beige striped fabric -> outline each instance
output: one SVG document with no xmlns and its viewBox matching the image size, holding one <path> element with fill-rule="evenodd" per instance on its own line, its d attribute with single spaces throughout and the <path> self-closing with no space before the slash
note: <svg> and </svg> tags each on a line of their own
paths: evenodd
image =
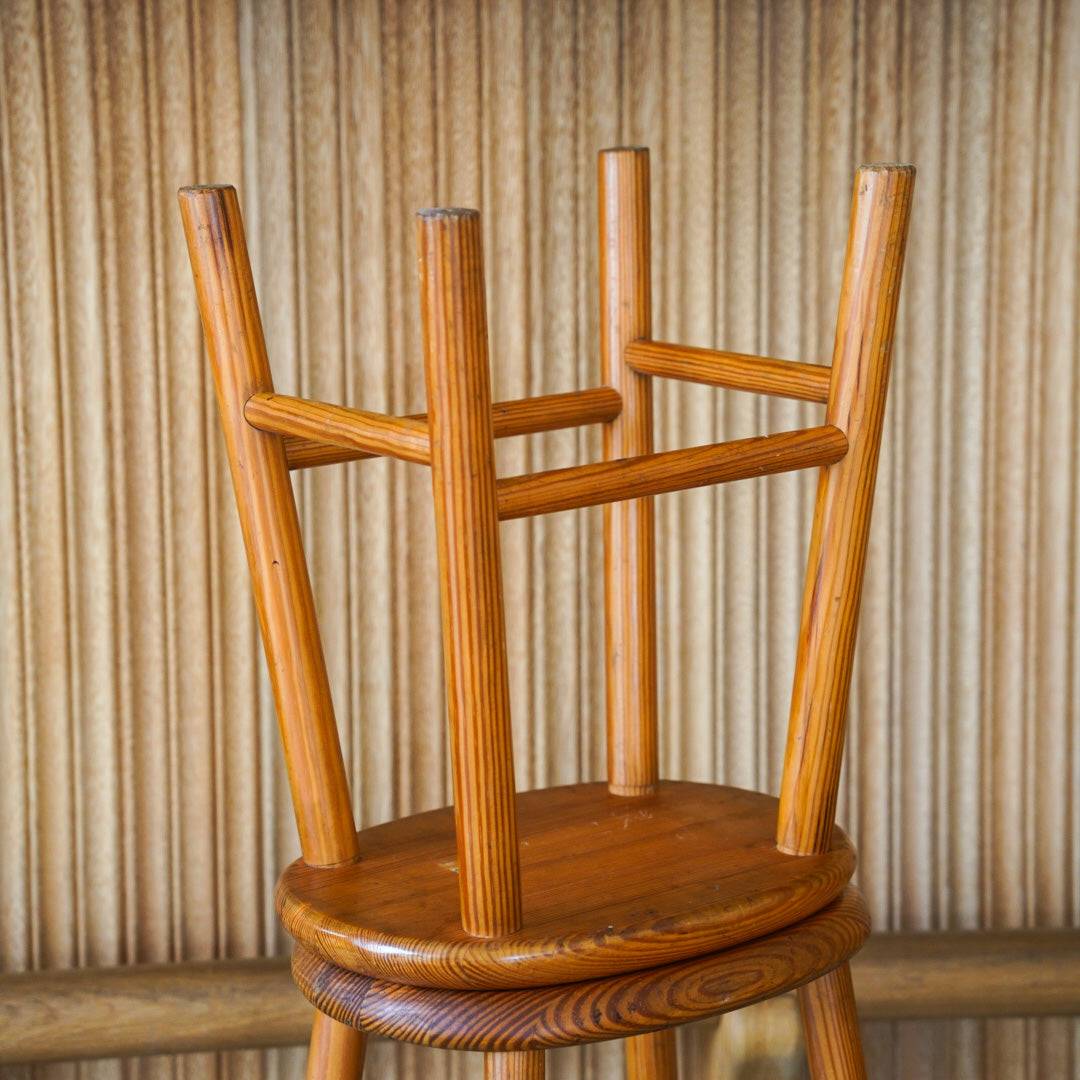
<svg viewBox="0 0 1080 1080">
<path fill-rule="evenodd" d="M 862 161 L 909 159 L 919 167 L 839 815 L 861 849 L 860 877 L 879 929 L 1078 925 L 1080 912 L 1080 4 L 1065 0 L 771 2 L 437 0 L 0 0 L 0 686 L 0 967 L 9 970 L 253 955 L 284 950 L 270 900 L 275 875 L 298 850 L 174 195 L 181 184 L 230 181 L 240 189 L 277 388 L 374 410 L 421 411 L 423 392 L 412 213 L 429 204 L 477 205 L 482 210 L 496 398 L 569 390 L 598 382 L 595 151 L 611 144 L 652 147 L 655 332 L 660 338 L 823 363 L 829 361 L 853 170 Z M 659 500 L 662 757 L 667 775 L 778 787 L 812 478 L 782 477 Z M 420 469 L 380 460 L 301 476 L 297 485 L 356 806 L 365 823 L 443 803 L 448 793 L 429 479 Z M 518 786 L 600 776 L 603 732 L 598 511 L 503 525 Z M 871 1025 L 866 1034 L 874 1077 L 1080 1078 L 1080 1025 L 1071 1020 Z M 660 448 L 809 423 L 816 407 L 672 384 L 656 394 Z M 251 1053 L 41 1068 L 47 1079 L 298 1077 L 301 1052 Z M 682 1036 L 690 1064 L 746 1056 L 760 1043 L 792 1056 L 781 1006 L 735 1022 L 718 1041 L 712 1025 Z M 499 445 L 503 473 L 558 466 L 599 453 L 597 432 L 540 435 Z M 371 1051 L 370 1076 L 475 1076 L 476 1061 L 380 1044 Z M 618 1047 L 553 1055 L 552 1076 L 615 1077 Z"/>
</svg>

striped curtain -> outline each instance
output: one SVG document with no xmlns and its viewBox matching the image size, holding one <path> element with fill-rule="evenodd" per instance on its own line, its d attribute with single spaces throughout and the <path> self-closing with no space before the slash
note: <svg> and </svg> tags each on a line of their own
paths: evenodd
<svg viewBox="0 0 1080 1080">
<path fill-rule="evenodd" d="M 1078 925 L 1080 910 L 1080 5 L 1069 0 L 835 0 L 580 0 L 576 3 L 515 0 L 0 0 L 0 642 L 0 968 L 11 970 L 255 955 L 285 950 L 270 900 L 276 872 L 298 850 L 175 198 L 181 184 L 222 181 L 239 187 L 277 389 L 384 411 L 424 409 L 412 213 L 432 203 L 479 206 L 483 219 L 495 397 L 562 391 L 598 383 L 595 151 L 639 142 L 652 148 L 655 334 L 689 344 L 829 361 L 854 168 L 862 161 L 911 160 L 919 169 L 873 533 L 839 818 L 861 850 L 860 878 L 879 930 Z M 662 748 L 666 775 L 778 788 L 811 495 L 806 477 L 782 477 L 659 500 Z M 299 477 L 301 511 L 358 817 L 366 824 L 447 801 L 448 778 L 429 480 L 420 469 L 382 460 Z M 587 510 L 502 526 L 518 783 L 523 788 L 603 774 L 599 514 Z M 1070 1020 L 872 1024 L 865 1035 L 876 1077 L 1080 1077 L 1080 1025 Z M 807 406 L 672 384 L 656 395 L 660 448 L 792 427 L 812 417 Z M 302 1053 L 250 1053 L 41 1068 L 49 1078 L 299 1076 Z M 552 468 L 598 454 L 597 432 L 559 432 L 499 446 L 502 473 Z M 473 1076 L 473 1060 L 380 1044 L 371 1052 L 371 1076 Z M 615 1077 L 617 1047 L 553 1057 L 554 1075 Z M 736 1052 L 707 1025 L 683 1036 L 691 1060 Z M 780 1023 L 763 1011 L 762 1039 Z"/>
</svg>

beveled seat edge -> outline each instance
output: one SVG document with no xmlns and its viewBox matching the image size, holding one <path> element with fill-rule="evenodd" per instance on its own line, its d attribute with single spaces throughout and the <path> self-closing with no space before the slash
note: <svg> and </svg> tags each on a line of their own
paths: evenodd
<svg viewBox="0 0 1080 1080">
<path fill-rule="evenodd" d="M 518 795 L 524 877 L 534 899 L 546 888 L 565 924 L 555 927 L 533 908 L 523 930 L 502 938 L 473 938 L 460 931 L 452 807 L 431 811 L 361 830 L 361 860 L 344 868 L 310 868 L 298 861 L 282 872 L 274 898 L 280 919 L 292 938 L 336 967 L 388 982 L 441 989 L 513 989 L 591 980 L 642 970 L 730 948 L 797 924 L 835 900 L 850 879 L 856 865 L 855 849 L 837 826 L 830 851 L 814 856 L 784 856 L 775 847 L 775 797 L 719 785 L 664 780 L 652 796 L 612 797 L 602 782 L 526 792 Z M 577 829 L 610 830 L 598 846 L 602 850 L 644 828 L 661 827 L 671 838 L 671 850 L 644 847 L 612 864 L 619 874 L 603 878 L 613 894 L 598 906 L 592 853 L 575 831 L 569 858 L 550 838 L 557 835 L 547 815 L 569 807 Z M 388 909 L 392 916 L 439 913 L 444 930 L 433 936 L 417 928 L 395 929 L 383 920 Z M 558 864 L 558 877 L 542 876 L 544 842 Z M 739 872 L 731 860 L 742 846 L 755 853 Z M 409 865 L 418 837 L 427 849 L 420 863 Z M 680 902 L 664 910 L 674 882 Z M 652 894 L 642 890 L 650 876 L 656 880 Z"/>
<path fill-rule="evenodd" d="M 743 945 L 661 967 L 586 982 L 515 990 L 477 991 L 422 988 L 391 983 L 337 968 L 300 945 L 293 946 L 292 975 L 302 993 L 316 1008 L 344 1024 L 397 1040 L 450 1049 L 481 1051 L 537 1050 L 626 1037 L 729 1012 L 793 989 L 831 971 L 858 951 L 870 933 L 870 918 L 866 901 L 855 886 L 848 884 L 837 899 L 806 921 Z"/>
</svg>

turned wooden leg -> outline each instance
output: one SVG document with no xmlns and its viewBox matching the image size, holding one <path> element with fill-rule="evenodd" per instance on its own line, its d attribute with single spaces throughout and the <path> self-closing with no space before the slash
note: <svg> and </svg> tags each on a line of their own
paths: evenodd
<svg viewBox="0 0 1080 1080">
<path fill-rule="evenodd" d="M 363 1072 L 366 1042 L 366 1033 L 340 1023 L 320 1012 L 316 1012 L 311 1037 L 305 1080 L 360 1080 Z"/>
<path fill-rule="evenodd" d="M 545 1070 L 545 1061 L 544 1050 L 519 1052 L 487 1052 L 484 1058 L 484 1080 L 544 1080 Z"/>
<path fill-rule="evenodd" d="M 867 1080 L 849 965 L 845 963 L 833 971 L 800 988 L 798 992 L 811 1077 L 815 1080 Z"/>
<path fill-rule="evenodd" d="M 670 1028 L 661 1031 L 628 1038 L 625 1042 L 626 1076 L 627 1080 L 677 1080 L 677 1055 L 674 1029 Z"/>
</svg>

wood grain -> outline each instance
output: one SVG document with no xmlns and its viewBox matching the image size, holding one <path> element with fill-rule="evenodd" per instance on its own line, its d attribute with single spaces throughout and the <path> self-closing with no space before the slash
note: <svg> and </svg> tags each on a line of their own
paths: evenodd
<svg viewBox="0 0 1080 1080">
<path fill-rule="evenodd" d="M 249 424 L 263 431 L 303 438 L 312 442 L 346 448 L 370 455 L 386 455 L 425 465 L 430 463 L 430 450 L 427 425 L 422 419 L 392 417 L 331 404 L 276 394 L 255 394 L 245 403 L 244 414 Z"/>
<path fill-rule="evenodd" d="M 638 513 L 605 519 L 605 568 L 609 688 L 616 696 L 609 726 L 608 831 L 600 838 L 595 790 L 547 789 L 520 801 L 534 811 L 520 849 L 514 779 L 482 249 L 476 211 L 428 209 L 416 217 L 428 420 L 391 418 L 273 395 L 235 195 L 230 189 L 198 189 L 205 227 L 184 216 L 211 351 L 234 338 L 241 363 L 232 398 L 221 387 L 221 363 L 214 364 L 224 422 L 253 440 L 245 409 L 272 443 L 273 456 L 230 452 L 241 515 L 266 507 L 277 533 L 244 527 L 271 667 L 280 656 L 295 678 L 304 674 L 304 658 L 272 651 L 274 628 L 308 620 L 308 636 L 319 643 L 281 436 L 288 433 L 431 462 L 435 511 L 454 798 L 453 810 L 403 819 L 353 837 L 347 860 L 334 867 L 296 863 L 278 882 L 278 909 L 289 933 L 331 966 L 335 995 L 311 997 L 321 1011 L 312 1033 L 311 1074 L 362 1068 L 363 1041 L 328 1018 L 370 1026 L 341 1005 L 355 988 L 345 972 L 366 978 L 360 1000 L 384 998 L 394 1029 L 408 1039 L 431 1041 L 429 1021 L 412 1026 L 412 990 L 441 993 L 440 1003 L 473 1010 L 481 996 L 559 988 L 559 1011 L 546 1019 L 561 1038 L 589 1039 L 576 1007 L 598 980 L 630 977 L 664 995 L 665 1009 L 640 1034 L 684 1019 L 661 967 L 724 951 L 817 926 L 854 869 L 853 853 L 842 835 L 816 821 L 815 847 L 785 854 L 771 842 L 772 800 L 720 788 L 665 784 L 665 799 L 657 798 L 655 603 L 652 503 L 637 498 Z M 601 293 L 609 307 L 602 373 L 623 401 L 620 414 L 605 423 L 605 463 L 504 484 L 550 508 L 638 495 L 825 462 L 811 547 L 808 598 L 821 582 L 816 560 L 841 568 L 840 612 L 856 612 L 889 358 L 870 372 L 871 436 L 861 438 L 863 369 L 837 347 L 828 408 L 826 427 L 659 455 L 652 454 L 650 390 L 625 364 L 625 345 L 648 331 L 648 158 L 641 150 L 601 155 Z M 801 998 L 815 1071 L 863 1068 L 847 966 Z M 280 533 L 303 573 L 302 588 L 269 616 L 260 587 L 259 560 Z M 851 240 L 838 334 L 861 340 L 891 282 L 861 286 Z M 809 775 L 797 806 L 833 805 L 841 743 L 830 766 Z M 673 1069 L 663 1040 L 631 1049 L 632 1070 Z M 328 713 L 344 799 L 348 800 L 321 651 L 312 701 Z M 205 231 L 217 240 L 211 252 L 229 265 L 225 287 L 196 262 L 197 240 Z M 317 793 L 317 775 L 301 774 L 294 791 L 299 819 Z M 839 499 L 829 502 L 829 466 L 853 460 Z M 844 505 L 862 492 L 867 506 L 849 537 Z M 860 237 L 857 193 L 851 235 L 873 249 L 880 208 L 870 213 L 870 244 Z M 844 717 L 851 649 L 847 673 L 827 686 Z M 901 265 L 907 204 L 886 237 L 901 236 L 891 267 Z M 536 877 L 527 883 L 528 922 L 523 923 L 522 855 Z M 491 1060 L 491 1070 L 527 1068 L 524 1060 Z M 770 976 L 753 979 L 750 1000 L 767 992 Z M 882 317 L 887 339 L 895 316 L 895 298 Z M 248 497 L 269 476 L 270 500 Z M 812 616 L 805 617 L 803 637 L 821 636 Z M 228 224 L 212 199 L 224 192 Z M 536 1049 L 512 1041 L 486 1049 Z M 813 963 L 794 982 L 825 970 Z M 613 448 L 627 449 L 630 457 L 612 461 Z M 215 316 L 230 315 L 215 338 Z M 612 375 L 611 337 L 619 341 Z M 833 531 L 850 542 L 825 543 Z"/>
<path fill-rule="evenodd" d="M 545 1054 L 541 1051 L 523 1052 L 487 1053 L 484 1060 L 484 1080 L 544 1080 L 545 1072 Z"/>
<path fill-rule="evenodd" d="M 858 173 L 825 427 L 652 455 L 651 390 L 626 362 L 626 345 L 649 334 L 648 154 L 636 149 L 600 155 L 602 374 L 623 405 L 605 425 L 605 463 L 504 482 L 502 488 L 545 509 L 629 499 L 634 512 L 604 518 L 609 710 L 607 820 L 622 826 L 599 837 L 596 793 L 587 787 L 543 790 L 520 802 L 534 811 L 519 848 L 498 522 L 501 508 L 496 480 L 480 216 L 470 210 L 422 210 L 416 224 L 428 407 L 427 422 L 364 414 L 298 399 L 274 400 L 240 223 L 217 229 L 217 250 L 235 262 L 233 235 L 245 263 L 231 289 L 199 290 L 210 345 L 215 312 L 250 305 L 254 317 L 231 317 L 244 365 L 234 422 L 250 434 L 244 409 L 273 433 L 275 457 L 233 466 L 238 499 L 245 513 L 246 471 L 280 482 L 268 505 L 292 525 L 285 538 L 304 562 L 281 435 L 351 442 L 351 448 L 431 459 L 454 795 L 453 810 L 398 820 L 354 837 L 364 857 L 332 868 L 297 862 L 278 882 L 278 910 L 303 955 L 312 948 L 335 993 L 311 999 L 337 1021 L 371 1026 L 352 1009 L 360 975 L 359 1002 L 385 1001 L 387 1023 L 406 1040 L 432 1041 L 431 1017 L 415 1024 L 410 1009 L 419 990 L 457 1011 L 474 1010 L 483 995 L 497 994 L 503 1004 L 529 989 L 558 993 L 557 1010 L 544 1020 L 560 1038 L 589 1041 L 577 1007 L 598 981 L 629 977 L 663 996 L 664 1008 L 640 1034 L 685 1019 L 662 967 L 745 947 L 823 926 L 819 912 L 833 903 L 854 869 L 853 852 L 832 824 L 853 648 L 913 174 L 909 167 L 866 167 Z M 655 580 L 651 493 L 821 463 L 776 846 L 767 827 L 772 800 L 718 788 L 669 785 L 657 800 Z M 847 964 L 800 995 L 814 1074 L 862 1076 L 863 1064 Z M 312 1070 L 345 1069 L 362 1060 L 362 1043 L 320 1014 L 312 1035 Z M 634 1072 L 671 1064 L 659 1041 L 630 1050 Z M 254 575 L 266 535 L 244 528 Z M 814 964 L 782 977 L 794 985 L 827 969 Z M 807 681 L 823 719 L 799 711 Z M 800 752 L 808 739 L 827 747 L 805 767 Z M 750 1001 L 767 992 L 772 974 L 751 979 Z M 503 1042 L 485 1049 L 524 1050 L 557 1043 Z M 524 1062 L 491 1060 L 491 1070 L 526 1068 Z M 522 861 L 536 874 L 523 900 Z M 309 585 L 306 617 L 318 644 Z M 298 617 L 287 606 L 277 618 L 288 628 Z M 185 218 L 194 266 L 196 228 Z M 296 973 L 303 987 L 313 971 L 302 964 Z M 513 1023 L 497 1037 L 518 1040 Z M 804 834 L 790 842 L 790 821 Z"/>
<path fill-rule="evenodd" d="M 641 374 L 697 382 L 718 387 L 735 389 L 820 403 L 827 403 L 831 376 L 829 368 L 824 366 L 655 341 L 634 341 L 627 346 L 624 354 L 628 365 Z"/>
<path fill-rule="evenodd" d="M 300 530 L 281 437 L 256 430 L 244 418 L 244 405 L 255 393 L 274 393 L 238 200 L 233 187 L 182 188 L 178 197 L 198 298 L 263 640 L 269 667 L 302 851 L 314 866 L 347 862 L 356 856 L 355 825 Z"/>
<path fill-rule="evenodd" d="M 365 1033 L 355 1028 L 340 1024 L 322 1013 L 316 1012 L 314 1018 L 309 1046 L 305 1075 L 306 1080 L 359 1080 L 363 1073 L 367 1038 Z"/>
<path fill-rule="evenodd" d="M 655 329 L 698 343 L 829 358 L 841 267 L 833 245 L 849 214 L 849 163 L 904 154 L 920 164 L 883 453 L 878 493 L 838 820 L 896 840 L 861 851 L 862 879 L 879 929 L 1070 923 L 1074 919 L 1080 822 L 1076 817 L 1077 603 L 1069 582 L 1080 559 L 1075 507 L 1080 455 L 1075 383 L 1080 6 L 1004 5 L 967 19 L 964 8 L 800 5 L 612 4 L 545 20 L 526 6 L 479 3 L 475 48 L 458 55 L 464 22 L 386 5 L 341 5 L 334 36 L 294 5 L 56 5 L 14 0 L 0 6 L 7 202 L 1 244 L 9 292 L 0 312 L 0 504 L 10 555 L 2 568 L 3 926 L 7 970 L 212 956 L 222 940 L 239 956 L 264 948 L 278 853 L 295 826 L 266 744 L 271 704 L 251 694 L 264 665 L 216 422 L 207 415 L 200 327 L 173 195 L 182 178 L 238 178 L 277 387 L 295 393 L 338 379 L 362 408 L 415 411 L 421 386 L 410 212 L 435 193 L 484 208 L 490 257 L 498 237 L 513 254 L 489 291 L 498 394 L 590 383 L 594 361 L 556 343 L 596 344 L 593 150 L 623 137 L 653 144 Z M 790 694 L 790 659 L 780 626 L 795 625 L 806 537 L 793 539 L 802 505 L 785 479 L 748 499 L 660 500 L 657 542 L 685 557 L 664 567 L 659 639 L 676 648 L 660 685 L 665 757 L 672 775 L 778 785 L 776 703 Z M 375 466 L 317 480 L 345 496 L 306 498 L 304 527 L 329 539 L 311 570 L 324 581 L 326 651 L 357 812 L 373 822 L 431 787 L 398 787 L 381 747 L 428 746 L 426 706 L 390 718 L 389 701 L 440 695 L 441 672 L 406 660 L 401 628 L 416 630 L 420 657 L 439 633 L 412 581 L 430 572 L 405 534 L 404 468 Z M 544 670 L 519 718 L 520 783 L 604 775 L 602 738 L 567 739 L 557 714 L 530 710 L 563 694 L 581 702 L 583 731 L 603 732 L 602 640 L 586 568 L 599 546 L 600 514 L 565 516 L 562 545 L 502 547 L 506 580 L 522 582 L 510 673 Z M 893 1028 L 881 1070 L 930 1043 L 941 1053 L 921 1076 L 981 1075 L 990 1048 L 982 1025 Z M 746 414 L 689 387 L 657 388 L 657 426 L 705 441 Z M 1075 1022 L 1026 1025 L 1022 1062 L 1002 1054 L 996 1077 L 1039 1079 L 1076 1037 Z M 768 538 L 753 574 L 697 558 L 702 546 L 745 536 L 747 501 Z M 434 166 L 435 120 L 470 150 L 482 147 L 484 172 Z M 445 95 L 474 78 L 485 90 L 471 113 Z M 798 425 L 778 399 L 762 406 L 775 430 Z M 342 304 L 339 320 L 317 318 L 316 295 Z M 551 614 L 566 595 L 579 634 Z M 732 613 L 769 619 L 744 636 Z M 992 183 L 957 182 L 975 161 Z M 523 348 L 497 347 L 501 321 Z M 564 554 L 570 544 L 587 554 L 577 573 Z M 263 1064 L 222 1061 L 222 1077 Z M 420 762 L 442 777 L 441 747 Z M 560 327 L 557 343 L 524 327 Z M 712 681 L 713 662 L 741 676 Z"/>
<path fill-rule="evenodd" d="M 851 966 L 858 1009 L 864 1020 L 956 1017 L 1027 1016 L 1080 1016 L 1080 928 L 875 934 Z"/>
<path fill-rule="evenodd" d="M 493 435 L 497 438 L 550 431 L 587 424 L 610 422 L 622 412 L 622 400 L 617 391 L 607 385 L 559 394 L 539 395 L 535 397 L 494 403 L 492 411 Z"/>
<path fill-rule="evenodd" d="M 283 924 L 293 937 L 335 964 L 388 980 L 450 988 L 509 987 L 573 981 L 661 964 L 747 940 L 812 914 L 837 895 L 854 870 L 854 849 L 837 829 L 828 854 L 804 859 L 778 853 L 774 841 L 776 799 L 732 788 L 663 781 L 647 796 L 613 796 L 602 783 L 525 792 L 517 797 L 523 906 L 523 929 L 494 940 L 473 939 L 461 930 L 458 917 L 458 870 L 452 812 L 447 808 L 361 831 L 359 862 L 349 867 L 319 870 L 296 861 L 279 879 L 276 901 Z"/>
<path fill-rule="evenodd" d="M 498 439 L 609 421 L 621 411 L 621 398 L 611 387 L 596 387 L 590 389 L 498 402 L 492 405 L 492 422 L 494 438 Z M 289 469 L 297 469 L 369 458 L 384 451 L 366 450 L 324 442 L 314 434 L 309 437 L 287 436 L 285 442 Z M 426 423 L 426 412 L 405 417 L 388 419 Z"/>
<path fill-rule="evenodd" d="M 306 1044 L 314 1013 L 293 984 L 285 957 L 242 960 L 133 965 L 45 972 L 0 974 L 0 1065 L 13 1065 L 58 1061 Z"/>
<path fill-rule="evenodd" d="M 491 1050 L 531 1050 L 630 1036 L 730 1011 L 791 989 L 817 974 L 829 971 L 860 947 L 870 928 L 864 899 L 849 885 L 837 900 L 812 918 L 778 933 L 730 949 L 675 964 L 583 983 L 500 991 L 457 991 L 403 986 L 348 972 L 327 963 L 299 945 L 293 951 L 293 974 L 303 993 L 315 1004 L 346 1023 L 359 1024 L 372 1033 L 452 1049 Z"/>
<path fill-rule="evenodd" d="M 468 210 L 427 210 L 416 217 L 436 531 L 439 556 L 443 641 L 452 765 L 462 926 L 468 934 L 490 939 L 514 932 L 521 924 L 521 895 L 514 799 L 513 752 L 495 478 L 485 296 L 479 214 Z"/>
<path fill-rule="evenodd" d="M 0 973 L 0 1065 L 254 1047 L 301 1045 L 311 1033 L 312 1009 L 293 984 L 287 957 L 87 968 L 54 972 Z M 1080 1011 L 1080 929 L 901 933 L 874 933 L 850 963 L 861 1018 L 867 1021 L 964 1018 L 1076 1016 Z"/>
<path fill-rule="evenodd" d="M 866 1080 L 866 1071 L 849 965 L 845 962 L 832 971 L 799 988 L 797 992 L 803 1019 L 808 1061 L 812 1080 Z"/>
<path fill-rule="evenodd" d="M 660 1031 L 632 1037 L 625 1041 L 626 1080 L 678 1080 L 677 1048 L 674 1029 L 668 1028 Z"/>
<path fill-rule="evenodd" d="M 499 517 L 504 520 L 624 500 L 761 476 L 835 462 L 845 455 L 848 440 L 836 427 L 827 426 L 641 456 L 500 479 L 497 484 Z"/>
<path fill-rule="evenodd" d="M 865 166 L 856 176 L 826 420 L 846 433 L 851 447 L 843 459 L 821 471 L 814 514 L 781 792 L 777 837 L 781 850 L 797 853 L 816 852 L 829 835 L 835 812 L 867 544 L 915 171 L 911 166 Z"/>
<path fill-rule="evenodd" d="M 604 589 L 608 783 L 615 794 L 634 795 L 649 791 L 659 778 L 657 702 L 655 512 L 651 497 L 604 506 Z M 652 391 L 649 378 L 633 371 L 625 362 L 624 351 L 631 341 L 651 337 L 652 318 L 648 150 L 638 147 L 602 151 L 598 158 L 600 319 L 600 359 L 602 380 L 621 394 L 624 409 L 603 428 L 603 454 L 606 462 L 653 453 Z"/>
</svg>

